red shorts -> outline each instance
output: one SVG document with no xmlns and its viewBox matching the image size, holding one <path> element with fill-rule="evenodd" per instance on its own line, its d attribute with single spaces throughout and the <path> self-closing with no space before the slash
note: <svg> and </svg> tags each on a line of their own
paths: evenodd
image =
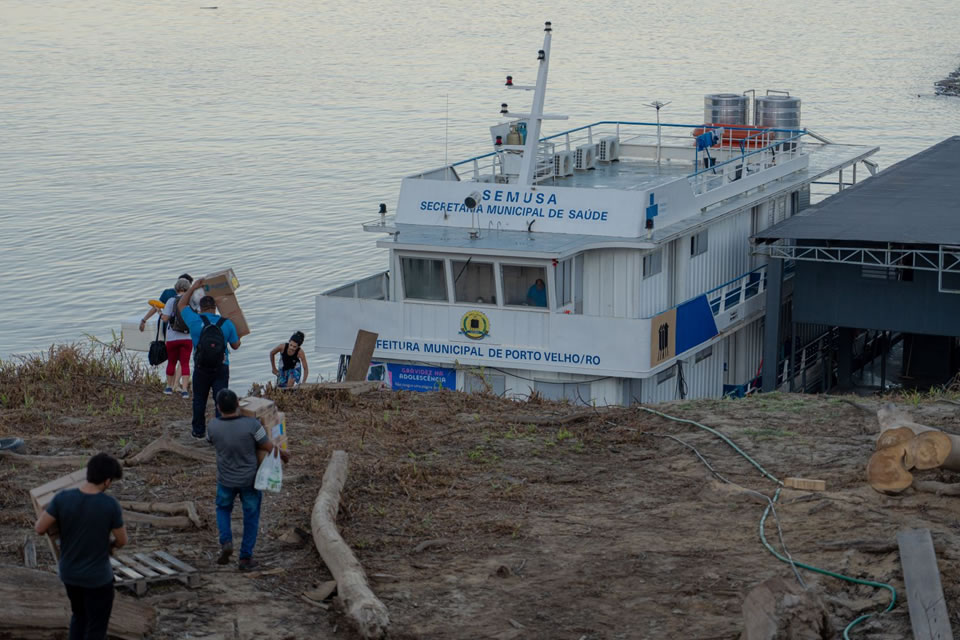
<svg viewBox="0 0 960 640">
<path fill-rule="evenodd" d="M 192 350 L 192 339 L 182 339 L 166 342 L 167 356 L 166 376 L 174 376 L 176 364 L 179 360 L 182 376 L 188 376 L 190 372 L 190 357 Z"/>
</svg>

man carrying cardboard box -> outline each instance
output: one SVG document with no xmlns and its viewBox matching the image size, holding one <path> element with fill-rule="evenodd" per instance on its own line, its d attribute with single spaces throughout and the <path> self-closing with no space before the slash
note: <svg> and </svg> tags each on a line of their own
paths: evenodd
<svg viewBox="0 0 960 640">
<path fill-rule="evenodd" d="M 193 283 L 190 290 L 182 296 L 178 304 L 179 313 L 188 326 L 194 349 L 193 405 L 192 434 L 195 438 L 204 438 L 206 433 L 205 411 L 211 389 L 215 398 L 220 391 L 227 388 L 229 383 L 229 359 L 227 351 L 227 344 L 235 350 L 240 347 L 240 340 L 234 325 L 231 321 L 216 314 L 216 300 L 210 296 L 204 296 L 200 301 L 200 312 L 196 313 L 187 304 L 194 291 L 203 286 L 204 278 L 198 278 Z M 215 406 L 216 417 L 220 417 L 220 410 Z"/>
</svg>

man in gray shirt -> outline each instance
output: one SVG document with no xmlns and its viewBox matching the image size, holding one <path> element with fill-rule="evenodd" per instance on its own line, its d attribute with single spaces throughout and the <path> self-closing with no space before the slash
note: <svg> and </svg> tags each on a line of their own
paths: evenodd
<svg viewBox="0 0 960 640">
<path fill-rule="evenodd" d="M 207 428 L 207 440 L 213 444 L 216 450 L 217 466 L 216 518 L 221 548 L 217 563 L 227 564 L 233 550 L 231 520 L 231 515 L 236 496 L 240 496 L 243 513 L 243 531 L 239 559 L 239 570 L 248 570 L 257 566 L 252 556 L 258 533 L 261 501 L 261 492 L 254 487 L 258 466 L 257 449 L 271 453 L 275 445 L 268 437 L 264 426 L 255 418 L 242 416 L 239 411 L 239 401 L 237 395 L 229 389 L 223 389 L 217 395 L 215 400 L 222 416 L 211 421 Z M 289 457 L 286 451 L 280 450 L 279 454 L 284 463 Z"/>
</svg>

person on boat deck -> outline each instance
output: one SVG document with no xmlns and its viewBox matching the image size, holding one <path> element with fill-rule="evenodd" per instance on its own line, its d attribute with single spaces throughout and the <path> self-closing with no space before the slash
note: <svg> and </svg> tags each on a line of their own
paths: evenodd
<svg viewBox="0 0 960 640">
<path fill-rule="evenodd" d="M 277 377 L 277 388 L 291 388 L 308 379 L 308 366 L 305 354 L 301 349 L 304 339 L 304 334 L 297 330 L 287 343 L 281 344 L 270 351 L 270 358 L 272 371 Z M 276 356 L 279 352 L 281 359 L 281 366 L 278 370 L 276 364 Z"/>
<path fill-rule="evenodd" d="M 545 284 L 543 279 L 538 278 L 533 285 L 531 285 L 527 292 L 526 299 L 527 304 L 540 307 L 547 307 L 547 296 Z"/>
<path fill-rule="evenodd" d="M 188 328 L 182 318 L 178 321 L 173 321 L 178 297 L 168 299 L 161 315 L 163 322 L 167 327 L 165 336 L 167 355 L 166 375 L 167 379 L 164 394 L 170 395 L 177 391 L 184 398 L 189 398 L 190 374 L 190 357 L 193 345 Z M 192 283 L 185 278 L 181 278 L 175 283 L 174 290 L 177 296 L 183 296 L 189 289 Z M 176 371 L 179 364 L 179 375 Z"/>
<path fill-rule="evenodd" d="M 59 529 L 61 552 L 58 568 L 59 577 L 65 586 L 72 612 L 69 629 L 69 640 L 102 640 L 106 638 L 115 595 L 114 578 L 110 557 L 114 549 L 123 547 L 127 542 L 127 534 L 123 521 L 121 506 L 114 497 L 104 494 L 114 481 L 122 479 L 122 468 L 118 460 L 105 453 L 97 453 L 87 462 L 86 480 L 79 488 L 67 489 L 57 493 L 35 523 L 35 531 L 39 536 L 48 533 L 54 525 Z"/>
<path fill-rule="evenodd" d="M 233 551 L 231 515 L 237 495 L 239 495 L 243 514 L 243 527 L 238 566 L 242 572 L 258 566 L 252 556 L 258 533 L 262 493 L 254 487 L 258 468 L 258 449 L 270 454 L 276 445 L 270 440 L 264 427 L 256 418 L 241 415 L 236 393 L 229 389 L 223 389 L 214 397 L 221 416 L 211 421 L 205 438 L 215 447 L 217 464 L 216 517 L 220 546 L 217 564 L 227 564 Z M 287 451 L 279 450 L 279 456 L 284 463 L 290 459 Z"/>
<path fill-rule="evenodd" d="M 192 436 L 196 438 L 204 438 L 206 430 L 205 410 L 212 389 L 214 397 L 229 385 L 229 359 L 227 345 L 235 350 L 239 349 L 241 343 L 235 326 L 231 320 L 216 315 L 216 300 L 210 296 L 203 296 L 199 303 L 200 313 L 195 312 L 188 304 L 195 291 L 203 286 L 203 278 L 197 278 L 178 302 L 178 310 L 189 329 L 194 349 Z M 203 348 L 199 346 L 202 334 L 206 331 L 211 339 L 217 331 L 222 334 L 222 341 L 205 340 Z M 209 346 L 215 342 L 219 343 L 223 353 L 214 353 Z M 216 364 L 204 363 L 208 357 L 216 359 Z M 215 415 L 220 418 L 220 412 L 215 403 Z"/>
</svg>

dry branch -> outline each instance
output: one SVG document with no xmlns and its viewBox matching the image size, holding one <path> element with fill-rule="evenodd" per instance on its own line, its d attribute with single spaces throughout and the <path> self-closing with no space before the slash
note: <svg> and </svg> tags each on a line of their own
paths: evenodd
<svg viewBox="0 0 960 640">
<path fill-rule="evenodd" d="M 0 450 L 0 457 L 6 458 L 14 462 L 45 468 L 50 467 L 57 467 L 70 466 L 78 469 L 86 467 L 89 460 L 89 456 L 49 456 L 20 454 L 7 450 Z"/>
<path fill-rule="evenodd" d="M 348 457 L 346 451 L 334 451 L 323 477 L 321 488 L 315 501 L 311 518 L 312 533 L 317 549 L 337 583 L 338 593 L 348 617 L 355 623 L 362 637 L 366 639 L 384 637 L 390 624 L 386 607 L 380 602 L 369 588 L 363 568 L 339 533 L 335 520 L 339 505 L 341 492 L 346 480 L 348 464 Z"/>
<path fill-rule="evenodd" d="M 933 493 L 937 495 L 960 495 L 960 483 L 946 483 L 934 481 L 924 481 L 914 480 L 912 487 L 918 491 Z"/>
<path fill-rule="evenodd" d="M 66 637 L 71 614 L 70 604 L 63 586 L 55 574 L 18 567 L 2 566 L 0 570 L 0 602 L 4 603 L 0 609 L 0 637 L 32 638 Z M 109 636 L 128 640 L 136 640 L 144 637 L 153 629 L 156 616 L 153 606 L 119 594 L 115 598 L 109 626 Z"/>
<path fill-rule="evenodd" d="M 129 459 L 124 461 L 125 466 L 135 466 L 150 461 L 159 454 L 163 452 L 168 452 L 173 453 L 181 457 L 208 463 L 215 463 L 215 457 L 212 453 L 184 445 L 167 437 L 162 437 L 155 440 L 145 447 L 141 452 Z"/>
<path fill-rule="evenodd" d="M 177 502 L 173 503 L 136 501 L 120 501 L 121 507 L 135 511 L 144 512 L 152 512 L 172 514 L 182 514 L 188 517 L 191 522 L 198 528 L 202 528 L 202 523 L 200 519 L 194 502 L 190 501 Z"/>
</svg>

